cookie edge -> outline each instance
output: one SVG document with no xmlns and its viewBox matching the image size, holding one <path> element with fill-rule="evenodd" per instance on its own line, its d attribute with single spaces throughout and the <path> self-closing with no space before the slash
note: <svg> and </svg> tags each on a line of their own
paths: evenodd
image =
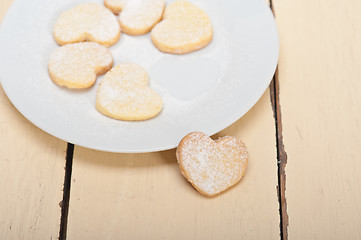
<svg viewBox="0 0 361 240">
<path fill-rule="evenodd" d="M 200 194 L 206 197 L 211 198 L 215 197 L 222 194 L 237 185 L 244 176 L 246 172 L 246 170 L 248 166 L 249 155 L 247 147 L 245 143 L 240 139 L 235 137 L 229 136 L 225 136 L 220 138 L 214 141 L 211 137 L 204 133 L 199 131 L 195 131 L 188 134 L 184 137 L 182 139 L 179 143 L 176 150 L 176 156 L 178 164 L 178 165 L 183 176 Z M 240 142 L 242 148 L 246 151 L 247 155 L 245 165 L 242 172 L 241 173 L 239 179 L 236 180 L 232 185 L 225 189 L 219 192 L 214 194 L 210 194 L 199 189 L 189 178 L 188 174 L 187 173 L 183 167 L 183 160 L 181 157 L 181 149 L 184 145 L 186 140 L 194 134 L 201 134 L 209 138 L 209 139 L 217 144 L 219 142 L 226 139 L 227 138 L 235 139 Z"/>
</svg>

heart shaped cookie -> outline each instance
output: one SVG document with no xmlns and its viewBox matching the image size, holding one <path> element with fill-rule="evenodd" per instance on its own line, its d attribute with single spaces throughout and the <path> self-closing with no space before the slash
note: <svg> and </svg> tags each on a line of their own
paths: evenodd
<svg viewBox="0 0 361 240">
<path fill-rule="evenodd" d="M 123 32 L 132 35 L 139 35 L 147 33 L 162 19 L 162 17 L 165 5 L 165 0 L 104 0 L 104 5 L 116 14 L 119 14 L 119 21 Z"/>
<path fill-rule="evenodd" d="M 146 120 L 155 117 L 162 109 L 163 105 L 162 100 L 158 94 L 148 87 L 148 75 L 145 69 L 136 64 L 127 63 L 116 66 L 107 73 L 102 81 L 101 81 L 97 91 L 96 104 L 97 110 L 104 115 L 116 119 L 130 121 Z"/>
<path fill-rule="evenodd" d="M 195 187 L 197 191 L 206 196 L 211 197 L 221 193 L 235 184 L 244 176 L 248 161 L 248 152 L 246 146 L 241 140 L 231 137 L 225 137 L 214 141 L 209 137 L 203 133 L 199 132 L 193 132 L 184 137 L 178 146 L 176 154 L 181 171 L 185 178 Z"/>
<path fill-rule="evenodd" d="M 93 85 L 97 78 L 97 76 L 105 73 L 113 66 L 113 59 L 109 50 L 105 47 L 97 43 L 89 42 L 83 42 L 81 43 L 67 44 L 55 50 L 52 54 L 49 61 L 48 68 L 49 74 L 52 80 L 58 85 L 76 89 L 87 88 Z"/>
<path fill-rule="evenodd" d="M 121 32 L 120 31 L 120 26 L 114 14 L 108 9 L 96 3 L 89 3 L 76 6 L 60 15 L 56 22 L 53 33 L 55 39 L 60 46 L 65 44 L 85 41 L 96 42 L 108 47 L 114 44 L 119 40 Z"/>
<path fill-rule="evenodd" d="M 211 22 L 206 12 L 191 3 L 184 1 L 177 1 L 167 6 L 163 16 L 163 20 L 154 27 L 151 33 L 151 37 L 154 44 L 158 49 L 164 52 L 169 53 L 182 54 L 194 51 L 204 47 L 212 40 L 213 32 Z"/>
</svg>

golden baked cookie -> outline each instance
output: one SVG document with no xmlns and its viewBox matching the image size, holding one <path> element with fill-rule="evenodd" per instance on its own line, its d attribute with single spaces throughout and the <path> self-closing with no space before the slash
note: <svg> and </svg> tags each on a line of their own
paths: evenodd
<svg viewBox="0 0 361 240">
<path fill-rule="evenodd" d="M 52 54 L 49 61 L 48 68 L 50 76 L 54 83 L 60 86 L 65 86 L 65 87 L 78 89 L 83 88 L 87 88 L 93 85 L 97 78 L 97 76 L 105 73 L 113 66 L 113 59 L 109 50 L 105 47 L 97 43 L 89 42 L 83 42 L 81 43 L 67 44 L 55 50 Z"/>
<path fill-rule="evenodd" d="M 114 44 L 119 40 L 121 32 L 119 23 L 113 13 L 105 7 L 96 3 L 87 3 L 76 6 L 60 15 L 56 22 L 53 33 L 55 39 L 60 46 L 65 44 L 85 41 L 96 42 L 108 47 Z"/>
<path fill-rule="evenodd" d="M 136 64 L 127 63 L 116 66 L 107 73 L 102 81 L 101 81 L 97 91 L 96 103 L 96 107 L 99 112 L 109 117 L 120 120 L 133 121 L 146 120 L 154 117 L 159 114 L 163 107 L 162 99 L 156 92 L 149 88 L 148 75 L 144 68 Z"/>
<path fill-rule="evenodd" d="M 189 2 L 185 1 L 176 1 L 167 6 L 164 13 L 163 20 L 154 27 L 151 33 L 151 37 L 154 44 L 159 50 L 167 53 L 182 54 L 191 52 L 202 48 L 209 44 L 213 36 L 213 28 L 209 17 L 206 12 Z"/>
<path fill-rule="evenodd" d="M 234 185 L 244 176 L 248 161 L 248 152 L 244 143 L 240 140 L 233 137 L 225 137 L 214 141 L 209 137 L 203 133 L 199 132 L 192 132 L 183 138 L 178 146 L 176 154 L 181 171 L 184 176 L 196 189 L 200 193 L 208 197 L 214 196 L 224 191 Z"/>
<path fill-rule="evenodd" d="M 132 35 L 139 35 L 144 34 L 150 32 L 154 25 L 158 23 L 162 18 L 163 13 L 165 5 L 165 0 L 104 0 L 104 5 L 116 14 L 119 14 L 119 21 L 123 32 Z"/>
</svg>

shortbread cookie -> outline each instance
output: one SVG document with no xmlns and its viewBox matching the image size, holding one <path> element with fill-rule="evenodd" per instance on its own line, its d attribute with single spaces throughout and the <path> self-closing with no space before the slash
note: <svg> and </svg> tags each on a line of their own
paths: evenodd
<svg viewBox="0 0 361 240">
<path fill-rule="evenodd" d="M 104 0 L 104 4 L 111 10 L 116 14 L 119 14 L 119 21 L 123 32 L 132 35 L 139 35 L 144 34 L 150 32 L 154 25 L 158 23 L 162 18 L 163 13 L 165 5 L 165 0 Z"/>
<path fill-rule="evenodd" d="M 105 73 L 113 66 L 113 59 L 109 50 L 105 47 L 97 43 L 89 42 L 83 42 L 81 43 L 77 43 L 65 45 L 54 51 L 50 58 L 48 66 L 49 73 L 51 78 L 57 85 L 66 87 L 79 89 L 82 88 L 87 88 L 93 85 L 96 80 L 97 76 Z"/>
<path fill-rule="evenodd" d="M 119 40 L 121 32 L 119 23 L 113 13 L 108 9 L 96 3 L 87 3 L 76 6 L 69 10 L 61 14 L 56 23 L 54 29 L 54 35 L 55 39 L 60 46 L 65 44 L 85 41 L 96 42 L 108 47 L 114 44 Z"/>
<path fill-rule="evenodd" d="M 235 184 L 244 176 L 248 161 L 248 153 L 245 144 L 240 140 L 233 137 L 225 137 L 214 141 L 209 137 L 203 133 L 197 132 L 193 132 L 184 137 L 178 146 L 176 154 L 181 171 L 185 178 L 202 194 L 209 197 L 215 196 L 229 188 Z"/>
<path fill-rule="evenodd" d="M 99 112 L 109 117 L 120 120 L 132 121 L 145 120 L 155 117 L 162 109 L 163 105 L 162 100 L 158 94 L 148 87 L 148 75 L 145 69 L 136 64 L 128 63 L 116 66 L 107 73 L 102 81 L 101 81 L 97 91 L 96 107 Z"/>
<path fill-rule="evenodd" d="M 213 35 L 213 31 L 210 19 L 206 12 L 205 12 L 193 4 L 186 1 L 177 1 L 167 6 L 163 16 L 163 20 L 154 27 L 151 33 L 151 37 L 154 44 L 158 49 L 164 52 L 169 53 L 182 54 L 194 51 L 204 47 L 212 40 Z"/>
</svg>

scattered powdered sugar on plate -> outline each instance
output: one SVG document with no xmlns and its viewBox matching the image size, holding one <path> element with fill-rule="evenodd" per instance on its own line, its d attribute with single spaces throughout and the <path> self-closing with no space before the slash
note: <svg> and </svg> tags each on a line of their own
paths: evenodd
<svg viewBox="0 0 361 240">
<path fill-rule="evenodd" d="M 277 61 L 278 41 L 274 20 L 272 14 L 262 1 L 247 0 L 241 1 L 196 0 L 191 1 L 209 14 L 214 28 L 214 39 L 205 49 L 178 57 L 182 60 L 210 58 L 218 62 L 220 75 L 215 86 L 195 98 L 187 100 L 177 98 L 157 80 L 152 70 L 165 55 L 153 46 L 149 34 L 141 36 L 130 36 L 124 33 L 119 41 L 109 49 L 113 56 L 115 65 L 127 62 L 135 62 L 143 66 L 150 75 L 150 86 L 163 98 L 164 108 L 161 113 L 154 118 L 143 122 L 132 122 L 118 121 L 99 114 L 95 107 L 97 86 L 104 77 L 100 76 L 93 86 L 86 90 L 70 90 L 57 86 L 50 80 L 47 67 L 51 53 L 59 47 L 54 40 L 53 32 L 58 16 L 78 4 L 89 3 L 89 0 L 17 0 L 11 7 L 0 28 L 0 66 L 1 84 L 12 103 L 27 119 L 46 132 L 65 141 L 89 148 L 114 152 L 149 152 L 174 148 L 187 133 L 194 131 L 201 131 L 211 135 L 223 129 L 241 117 L 260 97 L 272 78 Z M 262 5 L 249 13 L 249 6 Z M 181 66 L 182 71 L 193 71 L 185 66 Z M 102 5 L 104 0 L 92 0 Z M 188 88 L 178 90 L 179 95 Z"/>
</svg>

